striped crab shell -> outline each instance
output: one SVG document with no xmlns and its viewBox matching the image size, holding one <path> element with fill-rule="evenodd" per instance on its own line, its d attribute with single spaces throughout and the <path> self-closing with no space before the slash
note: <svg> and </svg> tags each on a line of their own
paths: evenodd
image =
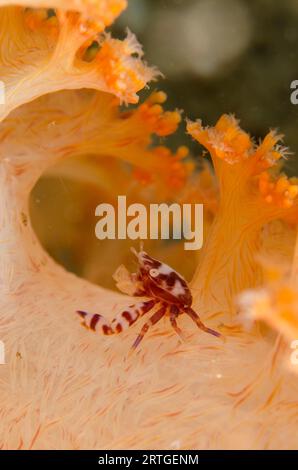
<svg viewBox="0 0 298 470">
<path fill-rule="evenodd" d="M 192 296 L 187 283 L 181 275 L 171 267 L 151 257 L 144 251 L 136 252 L 133 248 L 132 251 L 137 257 L 139 265 L 139 275 L 142 281 L 145 290 L 152 296 L 170 303 L 185 307 L 192 305 Z"/>
</svg>

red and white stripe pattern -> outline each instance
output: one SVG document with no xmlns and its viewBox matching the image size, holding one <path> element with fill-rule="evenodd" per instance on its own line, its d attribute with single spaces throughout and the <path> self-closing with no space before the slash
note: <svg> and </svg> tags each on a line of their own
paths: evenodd
<svg viewBox="0 0 298 470">
<path fill-rule="evenodd" d="M 182 276 L 170 266 L 155 259 L 148 255 L 145 251 L 141 251 L 140 253 L 135 253 L 138 258 L 140 270 L 145 287 L 145 291 L 147 290 L 160 300 L 171 302 L 173 304 L 177 304 L 183 307 L 192 305 L 192 296 L 188 284 Z"/>
<path fill-rule="evenodd" d="M 118 313 L 118 314 L 110 323 L 106 318 L 99 314 L 92 314 L 85 311 L 77 311 L 77 312 L 83 320 L 82 324 L 87 328 L 95 332 L 100 332 L 106 335 L 111 335 L 120 333 L 128 328 L 138 320 L 138 318 L 142 316 L 148 312 L 154 307 L 157 302 L 156 300 L 149 300 L 145 301 L 139 302 L 130 306 L 124 310 Z"/>
<path fill-rule="evenodd" d="M 196 312 L 191 308 L 192 302 L 192 295 L 189 286 L 183 277 L 176 271 L 169 266 L 149 256 L 145 251 L 141 250 L 138 254 L 133 248 L 132 251 L 137 257 L 139 266 L 138 272 L 131 274 L 123 265 L 118 269 L 114 276 L 117 286 L 122 292 L 135 296 L 141 296 L 145 295 L 152 300 L 138 302 L 121 311 L 111 322 L 99 314 L 91 314 L 85 311 L 76 311 L 83 320 L 82 325 L 91 330 L 96 332 L 100 332 L 106 335 L 118 334 L 127 329 L 138 320 L 138 318 L 154 309 L 153 314 L 143 326 L 140 333 L 131 348 L 136 349 L 147 332 L 149 328 L 161 320 L 165 315 L 169 315 L 171 324 L 178 335 L 182 338 L 182 333 L 177 324 L 177 317 L 185 312 L 196 324 L 200 329 L 219 338 L 221 334 L 205 326 Z"/>
</svg>

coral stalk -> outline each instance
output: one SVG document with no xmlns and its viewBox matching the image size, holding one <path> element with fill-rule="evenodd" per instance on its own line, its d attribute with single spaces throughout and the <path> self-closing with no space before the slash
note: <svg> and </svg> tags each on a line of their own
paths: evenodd
<svg viewBox="0 0 298 470">
<path fill-rule="evenodd" d="M 269 171 L 283 155 L 283 151 L 277 144 L 281 137 L 271 131 L 262 143 L 257 147 L 247 133 L 241 130 L 235 118 L 231 116 L 222 116 L 214 128 L 203 128 L 199 120 L 197 123 L 188 122 L 188 132 L 210 151 L 219 184 L 220 204 L 207 241 L 204 245 L 200 263 L 193 280 L 193 286 L 200 308 L 212 314 L 235 312 L 235 296 L 245 289 L 259 284 L 262 279 L 262 273 L 257 258 L 261 245 L 261 229 L 272 220 L 285 217 L 294 207 L 298 187 L 284 176 L 271 177 Z"/>
</svg>

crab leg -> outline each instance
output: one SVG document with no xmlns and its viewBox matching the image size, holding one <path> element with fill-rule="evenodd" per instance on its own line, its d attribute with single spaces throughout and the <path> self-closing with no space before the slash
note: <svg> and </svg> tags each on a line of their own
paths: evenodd
<svg viewBox="0 0 298 470">
<path fill-rule="evenodd" d="M 101 315 L 99 314 L 93 314 L 83 311 L 77 311 L 77 312 L 83 320 L 82 325 L 89 329 L 93 331 L 101 331 L 105 335 L 109 335 L 116 334 L 120 333 L 136 322 L 139 317 L 142 316 L 150 310 L 155 306 L 156 302 L 155 300 L 145 301 L 136 303 L 121 311 L 111 322 Z"/>
<path fill-rule="evenodd" d="M 184 310 L 197 325 L 201 330 L 205 331 L 205 332 L 217 337 L 221 337 L 222 336 L 220 333 L 205 326 L 196 312 L 190 307 L 188 307 L 188 308 Z"/>
<path fill-rule="evenodd" d="M 133 350 L 137 348 L 144 336 L 146 334 L 150 327 L 154 325 L 165 315 L 167 307 L 166 305 L 162 305 L 160 309 L 157 310 L 143 326 L 140 333 L 133 344 L 132 347 Z"/>
<path fill-rule="evenodd" d="M 185 338 L 180 328 L 178 327 L 176 319 L 178 316 L 180 312 L 179 308 L 175 305 L 172 305 L 170 308 L 170 322 L 173 328 L 182 341 L 185 341 Z"/>
</svg>

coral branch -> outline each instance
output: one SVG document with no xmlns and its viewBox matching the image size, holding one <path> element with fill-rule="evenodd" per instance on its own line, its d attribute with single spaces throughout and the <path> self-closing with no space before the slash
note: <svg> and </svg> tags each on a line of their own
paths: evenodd
<svg viewBox="0 0 298 470">
<path fill-rule="evenodd" d="M 155 77 L 157 72 L 144 64 L 141 59 L 142 54 L 141 49 L 133 35 L 129 33 L 127 38 L 122 41 L 113 39 L 108 35 L 101 39 L 98 52 L 92 62 L 85 62 L 82 52 L 87 49 L 91 42 L 102 32 L 96 24 L 88 22 L 78 13 L 58 11 L 54 18 L 47 16 L 45 11 L 28 10 L 18 7 L 8 7 L 0 10 L 0 75 L 5 87 L 5 106 L 1 107 L 0 119 L 4 119 L 12 110 L 45 94 L 65 89 L 72 89 L 91 88 L 112 93 L 125 103 L 134 102 L 138 100 L 136 93 Z"/>
<path fill-rule="evenodd" d="M 220 202 L 218 211 L 201 256 L 201 261 L 193 280 L 193 284 L 200 308 L 210 313 L 222 312 L 232 314 L 235 310 L 235 296 L 244 289 L 260 284 L 262 277 L 262 272 L 256 257 L 261 248 L 260 241 L 261 228 L 273 220 L 288 217 L 291 211 L 297 211 L 297 202 L 298 186 L 284 175 L 274 174 L 271 170 L 286 152 L 276 144 L 282 137 L 271 131 L 259 146 L 255 145 L 252 139 L 241 129 L 233 116 L 223 115 L 214 128 L 203 128 L 200 121 L 187 123 L 188 132 L 210 152 L 219 184 Z"/>
</svg>

